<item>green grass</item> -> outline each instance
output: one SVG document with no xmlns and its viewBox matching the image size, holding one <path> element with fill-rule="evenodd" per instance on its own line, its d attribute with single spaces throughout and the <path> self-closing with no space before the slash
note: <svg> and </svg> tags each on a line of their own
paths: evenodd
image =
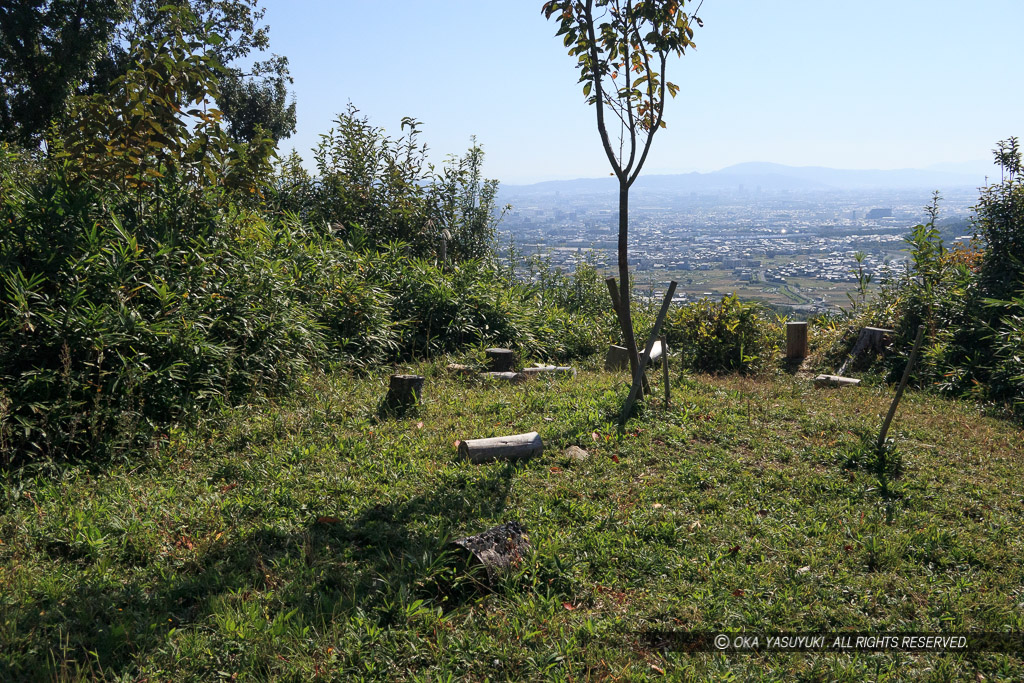
<svg viewBox="0 0 1024 683">
<path fill-rule="evenodd" d="M 146 458 L 131 463 L 25 470 L 4 474 L 0 539 L 0 679 L 213 680 L 635 680 L 666 678 L 688 680 L 1024 680 L 1022 654 L 689 654 L 652 650 L 634 635 L 644 629 L 709 630 L 999 631 L 1024 629 L 1023 442 L 1020 427 L 983 415 L 978 406 L 908 391 L 891 432 L 897 446 L 883 468 L 863 444 L 877 430 L 893 389 L 881 385 L 842 390 L 813 389 L 808 381 L 782 373 L 762 378 L 675 376 L 671 410 L 651 404 L 620 433 L 613 424 L 627 389 L 622 379 L 587 367 L 576 378 L 505 386 L 447 375 L 427 364 L 408 368 L 428 376 L 418 413 L 398 420 L 377 417 L 387 376 L 310 376 L 291 397 L 224 411 L 193 429 L 172 431 Z M 533 552 L 490 593 L 465 595 L 449 590 L 445 542 L 512 519 L 520 520 L 530 534 Z M 524 465 L 472 465 L 456 460 L 455 440 L 540 431 L 545 455 Z M 561 451 L 573 443 L 589 450 L 588 461 L 571 461 Z"/>
</svg>

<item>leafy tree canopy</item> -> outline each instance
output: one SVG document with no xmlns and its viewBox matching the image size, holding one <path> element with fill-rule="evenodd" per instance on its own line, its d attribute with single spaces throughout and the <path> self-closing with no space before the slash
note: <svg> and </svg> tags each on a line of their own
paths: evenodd
<svg viewBox="0 0 1024 683">
<path fill-rule="evenodd" d="M 295 128 L 295 104 L 288 99 L 287 87 L 290 83 L 287 58 L 275 55 L 263 61 L 247 62 L 253 52 L 260 53 L 269 48 L 269 27 L 261 23 L 265 10 L 258 7 L 259 0 L 98 0 L 92 3 L 69 0 L 13 0 L 0 10 L 0 138 L 31 147 L 43 137 L 47 127 L 64 113 L 69 97 L 79 91 L 100 95 L 132 69 L 131 47 L 147 36 L 159 39 L 180 30 L 179 12 L 168 12 L 168 8 L 191 11 L 204 35 L 220 36 L 208 45 L 209 54 L 221 64 L 219 107 L 233 139 L 247 142 L 266 134 L 275 141 L 290 136 Z"/>
</svg>

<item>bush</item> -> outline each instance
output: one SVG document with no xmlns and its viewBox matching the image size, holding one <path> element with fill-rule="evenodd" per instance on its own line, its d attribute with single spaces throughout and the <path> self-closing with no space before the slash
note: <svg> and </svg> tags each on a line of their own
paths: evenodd
<svg viewBox="0 0 1024 683">
<path fill-rule="evenodd" d="M 717 373 L 737 371 L 747 373 L 761 369 L 771 362 L 778 348 L 781 336 L 778 320 L 765 308 L 759 304 L 742 302 L 736 296 L 726 296 L 719 302 L 703 299 L 697 302 L 672 309 L 665 322 L 665 332 L 669 345 L 681 349 L 684 366 L 698 371 Z"/>
</svg>

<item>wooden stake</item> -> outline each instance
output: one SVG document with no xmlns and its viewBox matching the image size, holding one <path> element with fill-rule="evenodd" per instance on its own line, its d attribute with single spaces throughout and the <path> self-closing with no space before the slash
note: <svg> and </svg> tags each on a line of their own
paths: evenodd
<svg viewBox="0 0 1024 683">
<path fill-rule="evenodd" d="M 649 336 L 645 349 L 645 356 L 650 357 L 655 342 L 658 338 L 662 326 L 669 309 L 677 285 L 677 281 L 671 281 L 654 326 Z M 632 385 L 620 418 L 620 423 L 624 425 L 631 413 L 634 404 L 640 391 L 645 367 L 638 364 L 637 371 L 634 375 Z"/>
<path fill-rule="evenodd" d="M 877 444 L 877 448 L 880 452 L 884 445 L 887 433 L 904 390 L 907 384 L 912 370 L 917 358 L 923 339 L 925 329 L 925 325 L 919 325 L 914 345 L 902 378 L 880 432 L 879 438 Z"/>
<path fill-rule="evenodd" d="M 664 357 L 662 361 L 664 390 L 665 394 L 665 409 L 669 409 L 670 399 L 670 389 L 668 365 L 669 358 L 668 354 L 666 337 L 662 334 L 660 341 Z"/>
<path fill-rule="evenodd" d="M 786 322 L 787 346 L 786 358 L 792 359 L 797 358 L 805 358 L 808 353 L 808 322 Z"/>
</svg>

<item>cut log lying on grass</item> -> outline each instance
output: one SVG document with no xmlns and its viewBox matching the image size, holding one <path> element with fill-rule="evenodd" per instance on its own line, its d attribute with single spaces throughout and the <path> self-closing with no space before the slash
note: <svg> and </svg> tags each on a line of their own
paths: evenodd
<svg viewBox="0 0 1024 683">
<path fill-rule="evenodd" d="M 543 450 L 543 443 L 537 431 L 523 434 L 482 439 L 464 440 L 459 443 L 458 450 L 459 456 L 476 464 L 480 464 L 500 460 L 518 460 L 530 458 L 541 454 Z"/>
<path fill-rule="evenodd" d="M 450 373 L 465 376 L 477 374 L 477 370 L 471 366 L 462 364 L 451 363 L 447 365 L 447 371 Z"/>
<path fill-rule="evenodd" d="M 487 378 L 500 381 L 504 381 L 512 383 L 518 383 L 526 379 L 526 376 L 521 373 L 511 372 L 483 372 L 480 376 Z"/>
<path fill-rule="evenodd" d="M 489 348 L 485 351 L 487 358 L 487 367 L 490 372 L 510 372 L 515 370 L 515 355 L 512 350 L 500 348 Z"/>
<path fill-rule="evenodd" d="M 574 376 L 578 373 L 574 367 L 546 365 L 548 366 L 533 367 L 523 369 L 521 373 L 528 377 L 535 377 L 544 375 L 565 376 Z"/>
<path fill-rule="evenodd" d="M 852 378 L 835 375 L 828 375 L 822 374 L 814 378 L 814 382 L 815 386 L 858 386 L 861 380 Z"/>
<path fill-rule="evenodd" d="M 420 400 L 424 381 L 424 376 L 399 374 L 391 376 L 389 383 L 389 390 L 384 403 L 385 408 L 390 411 L 403 412 L 414 406 Z"/>
<path fill-rule="evenodd" d="M 466 568 L 472 573 L 474 565 L 478 567 L 482 565 L 486 572 L 488 583 L 493 584 L 500 575 L 520 564 L 530 548 L 528 536 L 522 526 L 516 521 L 510 521 L 473 536 L 468 536 L 454 540 L 451 544 L 470 552 L 472 559 Z"/>
</svg>

